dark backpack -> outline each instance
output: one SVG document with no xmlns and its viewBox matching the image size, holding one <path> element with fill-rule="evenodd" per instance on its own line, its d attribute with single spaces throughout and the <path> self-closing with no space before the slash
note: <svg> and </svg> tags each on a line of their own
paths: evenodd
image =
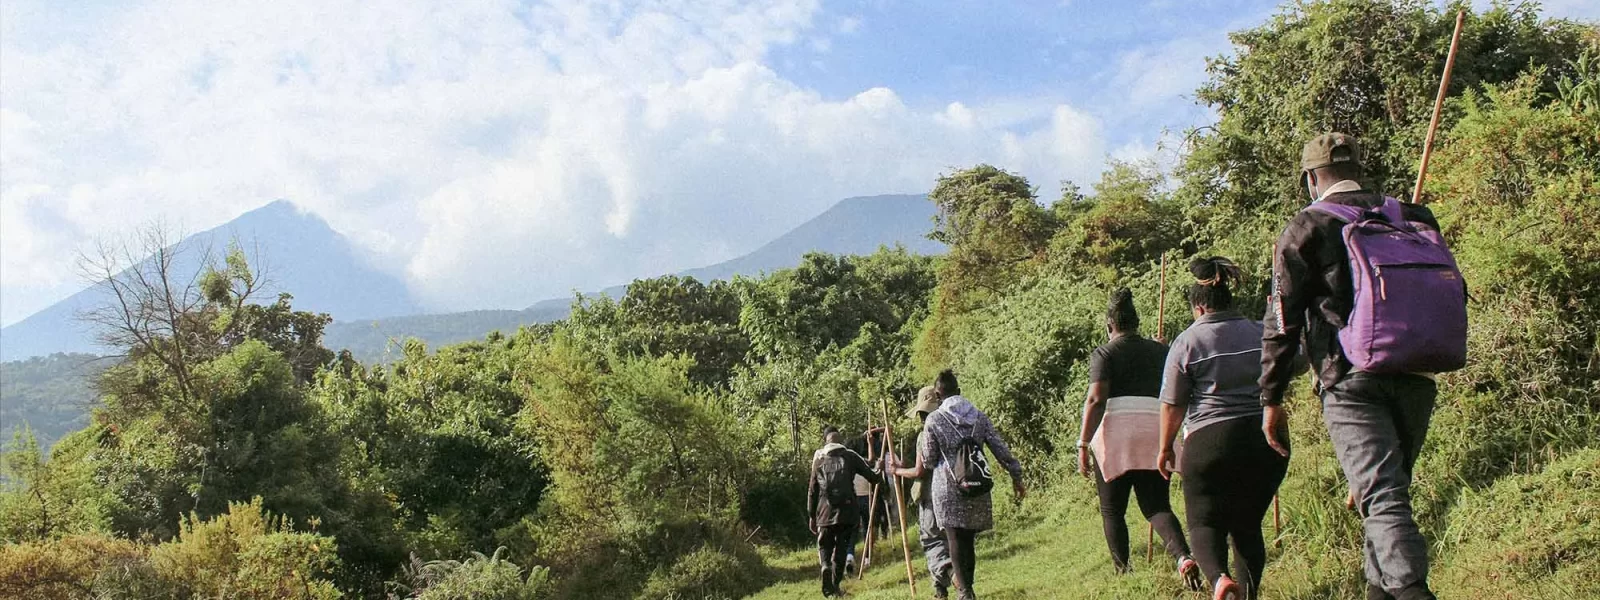
<svg viewBox="0 0 1600 600">
<path fill-rule="evenodd" d="M 959 440 L 954 457 L 945 456 L 945 462 L 950 471 L 953 483 L 961 494 L 968 497 L 980 497 L 988 495 L 994 487 L 994 481 L 990 467 L 982 445 L 974 436 L 976 424 Z M 960 429 L 945 415 L 946 420 L 959 435 Z"/>
<path fill-rule="evenodd" d="M 1465 285 L 1455 260 L 1438 231 L 1405 220 L 1399 200 L 1386 196 L 1382 206 L 1370 209 L 1319 201 L 1305 209 L 1326 213 L 1346 223 L 1341 236 L 1347 252 L 1354 293 L 1351 313 L 1337 335 L 1347 358 L 1356 369 L 1376 373 L 1443 372 L 1456 370 L 1465 366 L 1467 350 L 1467 314 Z"/>
<path fill-rule="evenodd" d="M 851 451 L 847 449 L 835 449 L 818 456 L 815 461 L 816 475 L 818 482 L 829 505 L 835 507 L 840 507 L 855 502 L 854 483 L 855 473 L 842 453 Z"/>
</svg>

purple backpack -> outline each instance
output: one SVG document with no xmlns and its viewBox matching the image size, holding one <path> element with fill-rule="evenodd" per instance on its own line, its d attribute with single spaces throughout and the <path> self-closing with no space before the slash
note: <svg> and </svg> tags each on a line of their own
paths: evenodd
<svg viewBox="0 0 1600 600">
<path fill-rule="evenodd" d="M 1359 370 L 1375 373 L 1442 372 L 1460 369 L 1465 365 L 1467 349 L 1466 288 L 1457 264 L 1439 232 L 1405 220 L 1399 200 L 1388 196 L 1381 207 L 1373 209 L 1323 202 L 1314 203 L 1305 210 L 1317 210 L 1346 222 L 1341 234 L 1347 251 L 1354 292 L 1353 306 L 1345 325 L 1337 335 L 1348 360 Z"/>
</svg>

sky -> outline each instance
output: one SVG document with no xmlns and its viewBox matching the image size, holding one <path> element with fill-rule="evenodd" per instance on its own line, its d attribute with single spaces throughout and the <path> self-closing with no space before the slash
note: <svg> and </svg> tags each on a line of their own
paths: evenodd
<svg viewBox="0 0 1600 600">
<path fill-rule="evenodd" d="M 1168 136 L 1213 118 L 1189 96 L 1204 79 L 1204 59 L 1229 51 L 1226 32 L 1259 24 L 1276 10 L 1274 2 L 1235 0 L 1095 2 L 740 0 L 593 1 L 427 0 L 377 4 L 342 0 L 280 0 L 270 3 L 203 0 L 8 0 L 0 5 L 0 324 L 12 323 L 84 287 L 72 265 L 85 246 L 159 221 L 195 233 L 281 198 L 330 222 L 375 266 L 402 279 L 420 302 L 435 311 L 523 307 L 535 301 L 717 262 L 747 252 L 848 196 L 926 192 L 940 173 L 986 161 L 1023 174 L 1051 201 L 1064 181 L 1092 184 L 1108 159 L 1163 158 Z M 1600 11 L 1588 1 L 1560 0 L 1550 12 L 1592 18 Z"/>
</svg>

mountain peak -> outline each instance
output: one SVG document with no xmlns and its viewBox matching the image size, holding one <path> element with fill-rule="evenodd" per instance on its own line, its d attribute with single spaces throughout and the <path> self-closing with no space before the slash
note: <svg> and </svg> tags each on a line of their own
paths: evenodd
<svg viewBox="0 0 1600 600">
<path fill-rule="evenodd" d="M 282 198 L 253 209 L 224 224 L 187 237 L 178 244 L 220 252 L 237 242 L 247 249 L 255 266 L 271 284 L 258 298 L 270 302 L 278 292 L 292 293 L 296 309 L 329 313 L 341 320 L 398 316 L 421 312 L 421 307 L 412 300 L 404 282 L 367 264 L 346 238 L 330 227 L 323 219 Z M 0 357 L 9 360 L 64 351 L 103 353 L 76 315 L 107 301 L 99 288 L 91 287 L 5 328 L 0 339 Z M 190 253 L 184 260 L 197 260 L 199 253 Z M 179 271 L 191 271 L 199 265 L 187 265 Z"/>
</svg>

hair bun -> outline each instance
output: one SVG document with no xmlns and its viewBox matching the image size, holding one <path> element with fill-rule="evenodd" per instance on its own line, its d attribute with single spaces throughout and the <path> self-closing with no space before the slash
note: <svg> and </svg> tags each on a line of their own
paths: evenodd
<svg viewBox="0 0 1600 600">
<path fill-rule="evenodd" d="M 1228 285 L 1231 279 L 1234 283 L 1243 279 L 1243 272 L 1229 259 L 1218 256 L 1195 258 L 1189 265 L 1190 271 L 1200 285 Z"/>
<path fill-rule="evenodd" d="M 1134 308 L 1133 295 L 1130 289 L 1126 287 L 1122 287 L 1113 291 L 1110 297 L 1109 309 L 1114 310 L 1131 310 Z"/>
</svg>

